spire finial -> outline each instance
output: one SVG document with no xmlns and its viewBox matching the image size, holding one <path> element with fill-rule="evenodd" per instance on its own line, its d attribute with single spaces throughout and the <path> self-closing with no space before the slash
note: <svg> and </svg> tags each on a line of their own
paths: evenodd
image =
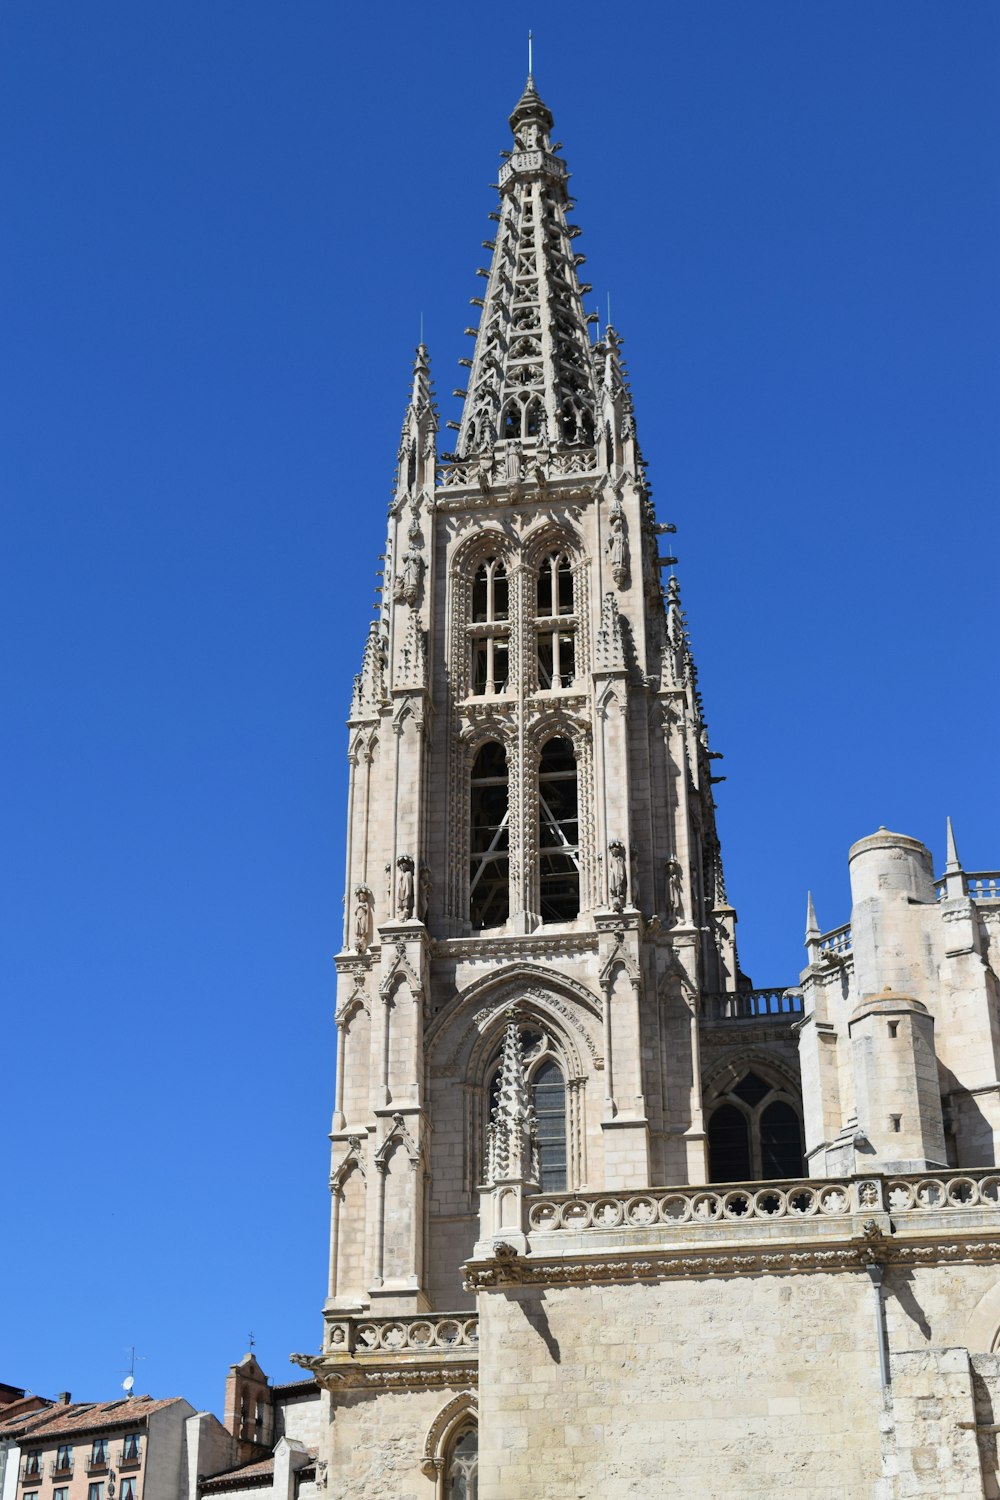
<svg viewBox="0 0 1000 1500">
<path fill-rule="evenodd" d="M 807 914 L 805 938 L 804 945 L 807 950 L 807 957 L 809 964 L 814 964 L 820 961 L 822 951 L 820 944 L 822 935 L 817 920 L 811 889 L 807 896 Z"/>
<path fill-rule="evenodd" d="M 533 34 L 529 28 L 528 37 L 528 78 L 530 83 L 533 77 Z"/>
<path fill-rule="evenodd" d="M 964 871 L 958 853 L 951 819 L 949 815 L 946 821 L 946 863 L 943 886 L 945 899 L 958 899 L 966 896 L 966 883 Z"/>
<path fill-rule="evenodd" d="M 807 895 L 807 907 L 806 938 L 807 942 L 813 936 L 820 937 L 820 931 L 816 915 L 811 889 Z"/>
</svg>

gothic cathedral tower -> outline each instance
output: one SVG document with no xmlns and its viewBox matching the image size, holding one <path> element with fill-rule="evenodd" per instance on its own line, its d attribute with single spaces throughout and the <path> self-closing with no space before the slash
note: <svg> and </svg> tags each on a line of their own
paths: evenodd
<svg viewBox="0 0 1000 1500">
<path fill-rule="evenodd" d="M 534 1127 L 533 1179 L 546 1192 L 707 1180 L 698 1062 L 697 996 L 737 988 L 735 915 L 726 898 L 712 796 L 712 758 L 675 578 L 662 587 L 659 537 L 674 528 L 656 522 L 618 335 L 612 327 L 591 343 L 565 165 L 551 139 L 552 116 L 530 80 L 510 119 L 514 149 L 503 153 L 491 251 L 473 344 L 455 453 L 440 453 L 427 350 L 418 348 L 389 515 L 381 614 L 370 630 L 350 712 L 347 910 L 338 979 L 329 1320 L 366 1309 L 397 1314 L 470 1306 L 460 1270 L 477 1240 L 491 1110 L 499 1087 L 505 1031 L 517 1030 Z"/>
</svg>

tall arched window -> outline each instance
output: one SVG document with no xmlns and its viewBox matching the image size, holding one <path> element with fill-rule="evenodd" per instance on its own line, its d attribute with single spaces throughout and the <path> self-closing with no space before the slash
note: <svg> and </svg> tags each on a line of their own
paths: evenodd
<svg viewBox="0 0 1000 1500">
<path fill-rule="evenodd" d="M 576 619 L 574 611 L 574 582 L 570 560 L 565 553 L 558 552 L 545 559 L 539 573 L 537 589 L 536 625 L 538 681 L 540 689 L 567 688 L 573 684 L 575 677 L 575 649 Z"/>
<path fill-rule="evenodd" d="M 561 1192 L 567 1190 L 567 1116 L 566 1085 L 562 1068 L 554 1056 L 552 1041 L 541 1032 L 522 1028 L 521 1041 L 525 1062 L 525 1071 L 535 1116 L 538 1151 L 539 1186 L 543 1192 Z M 487 1090 L 488 1104 L 486 1125 L 491 1120 L 500 1084 L 500 1054 L 495 1059 Z"/>
<path fill-rule="evenodd" d="M 535 1114 L 539 1154 L 539 1187 L 544 1192 L 561 1192 L 567 1189 L 566 1089 L 562 1072 L 558 1064 L 551 1058 L 544 1058 L 531 1077 L 532 1100 Z"/>
<path fill-rule="evenodd" d="M 450 1449 L 445 1475 L 443 1492 L 446 1500 L 478 1500 L 478 1431 L 473 1425 L 460 1431 Z"/>
<path fill-rule="evenodd" d="M 736 1082 L 717 1092 L 707 1106 L 708 1114 L 709 1175 L 712 1182 L 748 1180 L 776 1180 L 800 1177 L 804 1171 L 802 1132 L 799 1112 L 782 1084 L 773 1082 L 753 1069 L 745 1069 Z"/>
<path fill-rule="evenodd" d="M 473 927 L 478 929 L 502 925 L 509 916 L 509 839 L 508 770 L 503 746 L 491 740 L 480 747 L 474 762 L 471 781 L 470 818 L 470 919 Z"/>
<path fill-rule="evenodd" d="M 566 922 L 579 916 L 580 886 L 577 768 L 572 742 L 562 737 L 552 737 L 543 747 L 539 765 L 538 794 L 539 813 L 538 848 L 540 910 L 543 922 Z"/>
<path fill-rule="evenodd" d="M 473 579 L 471 620 L 469 627 L 471 657 L 470 688 L 472 695 L 503 693 L 508 685 L 509 673 L 509 587 L 507 573 L 503 561 L 490 557 L 480 564 Z"/>
</svg>

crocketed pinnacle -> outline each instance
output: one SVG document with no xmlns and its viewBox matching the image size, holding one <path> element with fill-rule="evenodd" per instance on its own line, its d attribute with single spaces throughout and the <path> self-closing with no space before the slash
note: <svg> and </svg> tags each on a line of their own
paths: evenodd
<svg viewBox="0 0 1000 1500">
<path fill-rule="evenodd" d="M 472 301 L 483 309 L 466 390 L 457 446 L 460 456 L 491 452 L 498 442 L 519 442 L 527 446 L 557 449 L 593 443 L 598 409 L 597 382 L 582 299 L 591 287 L 580 284 L 577 272 L 585 257 L 573 253 L 572 242 L 579 230 L 567 223 L 568 172 L 550 140 L 553 118 L 530 79 L 510 118 L 515 144 L 499 172 L 500 203 L 495 240 L 483 242 L 492 251 L 491 266 L 478 272 L 486 281 L 485 295 Z"/>
<path fill-rule="evenodd" d="M 498 1090 L 489 1125 L 487 1175 L 490 1183 L 508 1179 L 537 1180 L 535 1117 L 525 1077 L 520 1028 L 516 1015 L 510 1013 L 505 1029 Z"/>
<path fill-rule="evenodd" d="M 418 483 L 426 481 L 429 472 L 432 485 L 436 450 L 435 439 L 438 428 L 438 422 L 430 376 L 430 362 L 427 348 L 422 342 L 415 351 L 411 393 L 404 417 L 397 460 L 396 489 L 412 490 Z"/>
</svg>

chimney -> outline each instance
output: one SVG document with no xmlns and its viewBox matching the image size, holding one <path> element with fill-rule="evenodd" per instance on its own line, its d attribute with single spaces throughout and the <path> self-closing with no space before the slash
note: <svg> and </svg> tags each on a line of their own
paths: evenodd
<svg viewBox="0 0 1000 1500">
<path fill-rule="evenodd" d="M 68 1406 L 71 1401 L 71 1393 L 68 1391 L 63 1391 L 58 1393 L 56 1400 L 57 1404 L 64 1406 Z"/>
</svg>

